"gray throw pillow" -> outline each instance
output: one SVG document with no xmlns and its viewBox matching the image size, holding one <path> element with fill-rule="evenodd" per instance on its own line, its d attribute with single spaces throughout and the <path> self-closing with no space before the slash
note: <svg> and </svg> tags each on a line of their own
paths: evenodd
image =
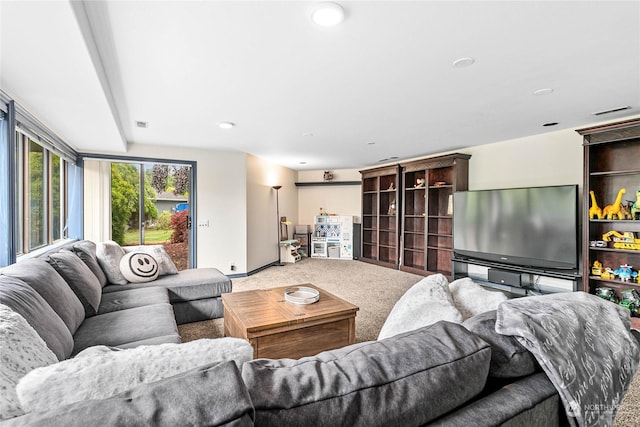
<svg viewBox="0 0 640 427">
<path fill-rule="evenodd" d="M 73 338 L 64 322 L 38 293 L 27 284 L 18 278 L 0 275 L 0 301 L 14 311 L 20 314 L 35 330 L 60 361 L 69 357 L 72 352 L 74 344 Z"/>
<path fill-rule="evenodd" d="M 74 244 L 73 245 L 71 250 L 85 263 L 94 274 L 99 281 L 102 288 L 109 283 L 108 282 L 107 278 L 98 262 L 96 252 L 96 245 L 94 242 L 87 240 L 83 240 Z"/>
<path fill-rule="evenodd" d="M 100 304 L 102 288 L 99 281 L 84 262 L 72 252 L 64 249 L 49 255 L 46 260 L 62 276 L 81 302 L 84 308 L 86 317 L 88 317 L 96 315 Z"/>
<path fill-rule="evenodd" d="M 53 267 L 44 260 L 39 258 L 32 258 L 13 264 L 2 269 L 0 273 L 4 275 L 19 278 L 41 295 L 44 299 L 64 322 L 69 330 L 71 334 L 75 334 L 78 328 L 85 318 L 85 313 L 81 302 L 71 289 L 67 283 Z"/>
<path fill-rule="evenodd" d="M 120 270 L 120 262 L 125 253 L 121 246 L 115 242 L 111 241 L 97 243 L 96 250 L 96 254 L 98 261 L 108 280 L 111 284 L 124 285 L 128 283 L 126 279 L 122 274 Z"/>
<path fill-rule="evenodd" d="M 496 309 L 488 312 L 482 313 L 467 319 L 462 325 L 491 345 L 491 362 L 489 376 L 500 378 L 510 378 L 519 377 L 532 374 L 538 370 L 539 366 L 534 356 L 519 343 L 515 337 L 500 334 L 495 331 L 496 315 Z"/>
<path fill-rule="evenodd" d="M 478 394 L 484 387 L 488 372 L 491 353 L 489 345 L 460 325 L 442 321 L 435 324 L 378 341 L 360 343 L 297 360 L 289 359 L 258 359 L 244 363 L 241 372 L 255 408 L 256 425 L 301 426 L 322 420 L 322 425 L 423 425 L 461 405 Z"/>
</svg>

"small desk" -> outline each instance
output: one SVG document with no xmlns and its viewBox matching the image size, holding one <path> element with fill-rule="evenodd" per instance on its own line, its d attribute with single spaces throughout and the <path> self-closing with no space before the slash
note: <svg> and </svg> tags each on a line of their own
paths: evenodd
<svg viewBox="0 0 640 427">
<path fill-rule="evenodd" d="M 318 290 L 321 298 L 316 303 L 305 305 L 296 304 L 285 301 L 284 296 L 285 289 L 298 285 L 293 285 L 263 290 L 255 290 L 221 294 L 224 308 L 224 335 L 247 339 L 254 348 L 254 358 L 298 358 L 315 355 L 320 352 L 338 348 L 355 343 L 355 319 L 358 307 L 316 286 L 309 284 L 301 284 Z"/>
</svg>

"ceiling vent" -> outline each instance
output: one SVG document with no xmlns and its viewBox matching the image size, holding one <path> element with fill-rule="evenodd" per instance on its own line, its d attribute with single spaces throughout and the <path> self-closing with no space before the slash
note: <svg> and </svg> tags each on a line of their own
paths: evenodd
<svg viewBox="0 0 640 427">
<path fill-rule="evenodd" d="M 594 112 L 593 115 L 598 116 L 599 116 L 612 113 L 626 110 L 632 108 L 629 106 L 624 106 L 622 107 L 615 108 L 613 109 L 600 111 L 598 112 Z"/>
</svg>

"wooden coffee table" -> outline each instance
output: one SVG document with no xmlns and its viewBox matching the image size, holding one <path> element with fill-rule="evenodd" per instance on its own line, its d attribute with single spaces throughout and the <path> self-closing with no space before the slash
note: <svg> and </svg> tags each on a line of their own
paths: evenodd
<svg viewBox="0 0 640 427">
<path fill-rule="evenodd" d="M 355 318 L 358 307 L 342 299 L 311 284 L 300 284 L 268 289 L 227 293 L 221 294 L 224 307 L 224 336 L 246 338 L 254 348 L 254 358 L 298 358 L 315 355 L 319 352 L 338 348 L 355 343 Z M 284 298 L 284 290 L 296 286 L 305 286 L 317 289 L 321 295 L 319 301 L 306 305 L 287 302 Z"/>
</svg>

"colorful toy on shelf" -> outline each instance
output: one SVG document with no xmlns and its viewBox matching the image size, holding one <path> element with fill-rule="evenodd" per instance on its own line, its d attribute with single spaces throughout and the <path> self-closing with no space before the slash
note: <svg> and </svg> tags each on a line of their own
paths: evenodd
<svg viewBox="0 0 640 427">
<path fill-rule="evenodd" d="M 632 221 L 633 220 L 638 219 L 640 219 L 640 190 L 636 190 L 636 200 L 631 206 L 630 212 Z"/>
<path fill-rule="evenodd" d="M 640 294 L 634 289 L 628 289 L 621 291 L 621 299 L 619 305 L 625 308 L 630 312 L 632 317 L 640 317 Z"/>
<path fill-rule="evenodd" d="M 608 267 L 605 267 L 600 276 L 602 279 L 609 280 L 615 279 L 615 273 L 614 273 L 612 268 Z"/>
<path fill-rule="evenodd" d="M 602 272 L 602 265 L 599 261 L 595 260 L 593 264 L 591 270 L 591 274 L 595 276 L 600 276 Z"/>
<path fill-rule="evenodd" d="M 621 206 L 620 212 L 618 215 L 619 219 L 626 220 L 631 220 L 632 216 L 630 212 L 631 207 L 631 203 L 624 204 L 624 202 Z"/>
<path fill-rule="evenodd" d="M 611 220 L 614 216 L 618 219 L 621 219 L 620 216 L 622 197 L 626 191 L 626 188 L 621 188 L 618 193 L 616 199 L 613 204 L 604 207 L 602 213 L 604 218 Z"/>
<path fill-rule="evenodd" d="M 632 266 L 630 266 L 626 264 L 624 264 L 614 271 L 614 273 L 620 280 L 625 281 L 630 281 L 632 278 L 634 282 L 636 280 L 638 276 L 638 272 L 632 270 Z"/>
<path fill-rule="evenodd" d="M 618 303 L 618 298 L 614 290 L 610 288 L 602 287 L 598 287 L 600 288 L 596 288 L 596 293 L 595 291 L 596 296 L 614 303 Z"/>
<path fill-rule="evenodd" d="M 621 233 L 612 230 L 606 233 L 602 237 L 603 241 L 609 242 L 613 241 L 613 246 L 615 249 L 640 250 L 640 238 L 636 237 L 634 232 L 628 231 Z"/>
<path fill-rule="evenodd" d="M 591 201 L 591 206 L 589 210 L 589 218 L 592 219 L 603 219 L 602 210 L 597 204 L 594 191 L 590 191 Z"/>
</svg>

